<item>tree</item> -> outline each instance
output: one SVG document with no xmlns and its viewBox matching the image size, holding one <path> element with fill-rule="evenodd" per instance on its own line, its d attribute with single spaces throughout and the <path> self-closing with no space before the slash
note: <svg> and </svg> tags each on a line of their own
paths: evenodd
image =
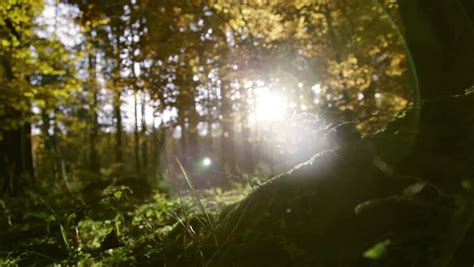
<svg viewBox="0 0 474 267">
<path fill-rule="evenodd" d="M 26 31 L 31 29 L 33 23 L 29 17 L 39 11 L 39 7 L 32 2 L 26 2 L 17 6 L 9 3 L 3 3 L 0 5 L 2 33 L 2 44 L 1 48 L 2 70 L 2 121 L 4 121 L 2 129 L 0 174 L 5 180 L 1 191 L 18 192 L 21 176 L 26 175 L 34 176 L 32 157 L 31 136 L 31 124 L 26 120 L 30 111 L 30 99 L 25 97 L 23 93 L 31 92 L 27 79 L 28 73 L 15 71 L 14 64 L 25 65 L 27 54 L 24 53 L 28 46 L 26 44 L 31 41 L 31 34 Z M 19 90 L 19 94 L 12 93 L 16 86 Z M 15 124 L 11 120 L 6 121 L 7 118 L 14 118 Z M 12 105 L 12 100 L 15 100 L 16 105 Z"/>
<path fill-rule="evenodd" d="M 0 175 L 4 180 L 2 188 L 2 192 L 18 193 L 22 191 L 22 187 L 26 185 L 29 177 L 32 181 L 35 176 L 33 165 L 31 125 L 36 120 L 32 111 L 33 105 L 43 111 L 49 112 L 56 101 L 73 92 L 76 88 L 73 80 L 69 80 L 70 76 L 74 74 L 74 69 L 69 63 L 65 63 L 69 58 L 69 53 L 60 43 L 57 39 L 47 40 L 38 36 L 34 29 L 40 26 L 33 19 L 42 9 L 43 5 L 34 1 L 22 1 L 18 3 L 10 2 L 1 2 L 0 7 L 1 17 L 0 21 L 2 41 L 0 48 L 0 53 L 2 64 L 0 82 L 2 86 L 1 91 L 2 101 L 0 153 Z M 60 88 L 51 86 L 53 85 L 60 86 Z"/>
</svg>

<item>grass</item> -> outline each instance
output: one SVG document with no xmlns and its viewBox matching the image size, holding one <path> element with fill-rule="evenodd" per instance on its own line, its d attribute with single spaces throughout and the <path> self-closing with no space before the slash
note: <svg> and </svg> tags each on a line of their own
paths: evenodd
<svg viewBox="0 0 474 267">
<path fill-rule="evenodd" d="M 155 190 L 147 195 L 139 194 L 140 188 L 130 188 L 120 185 L 120 181 L 115 185 L 109 186 L 92 194 L 88 192 L 71 193 L 58 191 L 51 192 L 48 188 L 33 192 L 29 192 L 19 199 L 7 198 L 0 199 L 0 266 L 16 266 L 31 265 L 42 266 L 55 264 L 62 265 L 101 266 L 138 264 L 145 265 L 163 264 L 173 260 L 171 255 L 186 255 L 204 253 L 199 250 L 201 242 L 206 242 L 206 238 L 211 236 L 217 252 L 220 245 L 215 234 L 215 215 L 223 208 L 242 199 L 251 190 L 249 186 L 239 187 L 226 191 L 217 188 L 206 190 L 199 190 L 194 187 L 190 178 L 181 166 L 189 190 L 173 195 Z M 115 235 L 118 240 L 110 246 L 106 241 Z"/>
</svg>

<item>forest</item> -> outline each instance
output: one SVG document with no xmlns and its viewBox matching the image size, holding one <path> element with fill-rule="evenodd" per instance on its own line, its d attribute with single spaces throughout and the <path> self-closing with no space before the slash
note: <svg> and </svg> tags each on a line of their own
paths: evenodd
<svg viewBox="0 0 474 267">
<path fill-rule="evenodd" d="M 455 267 L 474 266 L 474 0 L 0 0 L 0 266 L 308 266 L 323 267 L 386 266 Z"/>
</svg>

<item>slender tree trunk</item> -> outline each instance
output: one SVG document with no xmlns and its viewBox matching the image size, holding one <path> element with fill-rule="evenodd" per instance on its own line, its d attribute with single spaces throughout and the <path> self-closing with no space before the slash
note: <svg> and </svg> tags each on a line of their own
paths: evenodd
<svg viewBox="0 0 474 267">
<path fill-rule="evenodd" d="M 198 122 L 198 115 L 195 109 L 195 108 L 194 104 L 190 112 L 188 127 L 188 134 L 187 132 L 188 138 L 188 142 L 191 148 L 191 153 L 189 156 L 190 159 L 196 159 L 197 156 L 200 155 L 200 151 L 198 139 L 198 130 L 197 126 Z"/>
<path fill-rule="evenodd" d="M 115 135 L 115 162 L 118 163 L 123 163 L 123 128 L 122 124 L 121 107 L 121 93 L 119 89 L 118 88 L 114 88 L 114 94 L 113 109 L 115 121 L 115 126 L 116 130 Z"/>
<path fill-rule="evenodd" d="M 188 164 L 189 154 L 189 145 L 188 138 L 187 129 L 185 121 L 185 117 L 179 120 L 181 120 L 181 123 L 179 124 L 181 129 L 180 146 L 181 150 L 180 157 L 181 162 L 184 167 L 187 168 Z"/>
<path fill-rule="evenodd" d="M 146 110 L 146 93 L 142 91 L 141 96 L 141 139 L 142 137 L 141 143 L 142 163 L 143 167 L 143 171 L 147 172 L 146 171 L 148 167 L 148 148 L 147 131 Z"/>
<path fill-rule="evenodd" d="M 96 72 L 96 56 L 93 51 L 92 42 L 92 38 L 90 35 L 90 31 L 88 38 L 89 43 L 88 68 L 88 75 L 87 88 L 89 96 L 89 101 L 90 107 L 89 111 L 90 115 L 89 121 L 90 120 L 88 147 L 88 161 L 89 169 L 93 172 L 97 173 L 99 171 L 100 165 L 98 152 L 96 146 L 98 140 L 99 134 L 98 111 L 98 90 L 96 80 L 97 77 Z"/>
<path fill-rule="evenodd" d="M 167 134 L 167 130 L 165 127 L 164 121 L 162 119 L 162 123 L 159 130 L 159 137 L 161 141 L 161 145 L 159 147 L 159 154 L 158 171 L 159 169 L 161 179 L 164 179 L 167 174 L 169 176 L 167 165 L 169 161 L 168 159 L 167 146 L 167 139 L 168 135 Z"/>
<path fill-rule="evenodd" d="M 119 35 L 116 33 L 115 62 L 114 78 L 113 99 L 113 110 L 115 122 L 116 129 L 115 136 L 115 162 L 123 165 L 123 130 L 121 108 L 121 81 L 121 77 L 120 73 L 121 69 L 121 65 L 120 52 L 121 52 L 120 45 Z"/>
<path fill-rule="evenodd" d="M 134 90 L 134 141 L 134 149 L 135 165 L 136 173 L 139 174 L 141 173 L 140 154 L 140 150 L 139 152 L 140 146 L 140 142 L 139 138 L 140 138 L 139 134 L 138 119 L 138 103 L 137 96 L 138 92 Z"/>
<path fill-rule="evenodd" d="M 235 158 L 234 139 L 235 135 L 234 130 L 234 125 L 231 95 L 231 90 L 230 85 L 228 81 L 222 81 L 222 87 L 221 85 L 222 95 L 222 99 L 221 110 L 222 118 L 221 123 L 223 132 L 222 135 L 222 150 L 223 170 L 226 174 L 227 182 L 237 173 Z"/>
<path fill-rule="evenodd" d="M 53 176 L 55 179 L 55 181 L 59 180 L 59 167 L 56 160 L 52 143 L 53 143 L 52 137 L 49 131 L 50 131 L 51 126 L 50 121 L 51 120 L 49 115 L 47 111 L 43 110 L 42 109 L 41 116 L 42 118 L 41 131 L 44 138 L 44 146 L 47 153 L 46 154 L 46 162 L 50 163 L 51 165 L 51 169 Z"/>
<path fill-rule="evenodd" d="M 58 139 L 58 134 L 60 131 L 56 119 L 56 115 L 58 111 L 59 110 L 55 110 L 55 114 L 52 127 L 53 128 L 53 132 L 50 136 L 53 153 L 53 161 L 55 161 L 55 165 L 57 166 L 57 170 L 58 174 L 57 178 L 60 179 L 57 181 L 64 181 L 65 184 L 68 189 L 70 188 L 68 178 L 66 167 L 66 165 Z"/>
<path fill-rule="evenodd" d="M 159 161 L 158 150 L 159 152 L 158 147 L 161 146 L 161 139 L 158 138 L 158 132 L 156 126 L 156 116 L 153 116 L 152 127 L 151 132 L 152 130 L 152 140 L 151 159 L 152 163 L 151 164 L 151 168 L 150 168 L 153 173 L 155 179 L 157 180 L 161 180 L 159 173 L 158 163 Z"/>
<path fill-rule="evenodd" d="M 207 113 L 206 112 L 207 129 L 207 133 L 208 143 L 209 149 L 211 149 L 213 145 L 212 127 L 213 119 L 212 109 L 213 107 L 211 100 L 211 94 L 212 92 L 210 88 L 207 91 L 206 103 L 206 107 Z"/>
<path fill-rule="evenodd" d="M 181 136 L 180 141 L 182 150 L 180 160 L 184 167 L 189 170 L 189 166 L 188 164 L 193 157 L 194 156 L 192 146 L 193 145 L 190 141 L 192 133 L 191 131 L 192 127 L 193 120 L 192 115 L 192 111 L 195 107 L 194 92 L 194 88 L 188 88 L 192 85 L 189 83 L 190 75 L 188 70 L 180 67 L 178 72 L 182 74 L 176 76 L 176 82 L 180 89 L 179 94 L 177 98 L 178 120 L 178 124 L 181 128 Z"/>
<path fill-rule="evenodd" d="M 161 122 L 159 128 L 156 127 L 155 121 L 156 117 L 154 117 L 154 121 L 152 127 L 153 139 L 152 146 L 152 158 L 153 162 L 152 165 L 153 172 L 157 180 L 161 180 L 165 178 L 167 159 L 166 146 L 167 142 L 166 137 L 166 131 L 163 119 Z"/>
<path fill-rule="evenodd" d="M 96 145 L 98 141 L 99 137 L 99 131 L 98 114 L 97 109 L 98 111 L 98 97 L 97 92 L 94 92 L 92 96 L 92 105 L 91 109 L 93 109 L 91 113 L 91 127 L 89 137 L 89 166 L 90 170 L 96 173 L 99 171 L 100 165 L 100 160 Z"/>
<path fill-rule="evenodd" d="M 242 108 L 242 121 L 241 125 L 242 129 L 242 140 L 243 144 L 242 148 L 243 160 L 243 166 L 244 170 L 248 173 L 252 173 L 254 169 L 254 165 L 255 161 L 253 155 L 253 146 L 251 140 L 251 135 L 250 130 L 249 119 L 248 121 L 250 107 L 247 101 L 249 97 L 249 90 L 245 91 L 241 89 L 240 94 L 242 96 L 240 100 Z"/>
</svg>

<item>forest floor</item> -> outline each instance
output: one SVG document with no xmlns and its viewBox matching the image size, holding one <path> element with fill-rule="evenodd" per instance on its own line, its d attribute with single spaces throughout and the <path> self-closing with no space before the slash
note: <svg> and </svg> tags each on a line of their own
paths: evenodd
<svg viewBox="0 0 474 267">
<path fill-rule="evenodd" d="M 55 264 L 84 266 L 139 265 L 153 265 L 167 262 L 166 257 L 187 257 L 189 253 L 194 254 L 203 232 L 198 233 L 197 228 L 209 227 L 219 210 L 244 198 L 252 190 L 247 186 L 236 186 L 230 190 L 224 191 L 219 188 L 204 190 L 189 190 L 173 196 L 157 191 L 152 191 L 145 182 L 132 182 L 129 186 L 123 185 L 96 186 L 90 185 L 77 192 L 69 192 L 65 190 L 52 190 L 45 188 L 26 192 L 20 197 L 0 197 L 0 266 L 42 266 Z M 206 213 L 208 219 L 200 221 L 196 215 Z"/>
</svg>

